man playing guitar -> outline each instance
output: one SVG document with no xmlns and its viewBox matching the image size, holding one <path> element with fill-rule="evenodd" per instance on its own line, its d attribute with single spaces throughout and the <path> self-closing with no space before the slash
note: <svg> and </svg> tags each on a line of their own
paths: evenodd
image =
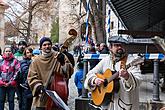
<svg viewBox="0 0 165 110">
<path fill-rule="evenodd" d="M 124 39 L 121 37 L 117 36 L 113 36 L 108 39 L 108 40 L 110 44 L 109 46 L 110 54 L 106 57 L 101 60 L 94 68 L 87 73 L 86 78 L 84 83 L 84 87 L 90 91 L 92 91 L 92 98 L 95 105 L 97 105 L 101 106 L 107 110 L 139 110 L 139 87 L 141 80 L 142 80 L 141 75 L 140 65 L 133 64 L 135 65 L 131 66 L 130 67 L 131 62 L 135 59 L 133 55 L 128 55 L 126 51 L 125 46 L 128 42 Z M 110 78 L 106 77 L 112 72 L 112 76 Z M 99 102 L 102 97 L 103 96 L 104 97 L 104 101 Z M 104 93 L 107 90 L 107 94 L 106 92 L 104 96 Z M 112 89 L 108 90 L 110 87 Z M 103 93 L 103 95 L 101 95 L 99 94 Z M 99 75 L 101 74 L 102 76 Z"/>
</svg>

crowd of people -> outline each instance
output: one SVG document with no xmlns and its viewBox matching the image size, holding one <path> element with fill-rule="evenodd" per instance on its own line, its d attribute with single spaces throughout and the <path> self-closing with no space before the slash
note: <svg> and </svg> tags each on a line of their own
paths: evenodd
<svg viewBox="0 0 165 110">
<path fill-rule="evenodd" d="M 60 97 L 64 97 L 60 94 L 63 93 L 61 92 L 66 93 L 64 98 L 63 99 L 66 104 L 67 104 L 68 97 L 69 93 L 68 82 L 69 84 L 69 79 L 73 73 L 73 68 L 75 65 L 75 63 L 73 55 L 68 52 L 68 47 L 62 46 L 59 48 L 57 44 L 53 46 L 52 42 L 51 42 L 50 38 L 46 37 L 42 37 L 40 41 L 40 45 L 39 49 L 37 48 L 31 48 L 33 47 L 26 45 L 28 44 L 24 41 L 20 41 L 17 45 L 15 42 L 10 46 L 5 46 L 3 53 L 0 48 L 1 55 L 0 60 L 0 110 L 4 110 L 5 102 L 8 101 L 9 105 L 9 110 L 14 110 L 14 100 L 15 96 L 18 100 L 19 108 L 19 110 L 29 110 L 33 109 L 38 110 L 43 110 L 47 109 L 53 110 L 53 109 L 57 110 L 58 106 L 56 104 L 52 103 L 52 105 L 48 105 L 48 104 L 45 100 L 49 99 L 45 96 L 44 101 L 40 101 L 40 97 L 45 95 L 46 89 L 51 90 L 58 89 L 56 90 Z M 61 90 L 60 90 L 54 86 L 61 87 Z M 48 79 L 49 74 L 53 74 L 49 77 Z M 56 82 L 57 80 L 61 82 L 61 83 Z M 50 69 L 53 68 L 55 69 Z M 55 76 L 57 77 L 52 77 Z M 65 90 L 64 92 L 62 91 Z"/>
<path fill-rule="evenodd" d="M 58 51 L 52 51 L 52 43 L 50 39 L 46 37 L 43 37 L 40 41 L 40 49 L 33 49 L 32 47 L 28 46 L 26 42 L 24 41 L 20 41 L 17 46 L 14 42 L 14 44 L 10 46 L 5 46 L 3 53 L 0 48 L 1 55 L 0 60 L 0 110 L 4 110 L 6 100 L 9 104 L 9 110 L 14 110 L 14 102 L 15 96 L 18 100 L 19 108 L 19 110 L 31 110 L 33 106 L 33 101 L 35 105 L 37 102 L 37 98 L 41 96 L 40 95 L 41 90 L 51 89 L 50 88 L 51 85 L 47 85 L 48 87 L 46 88 L 44 87 L 47 80 L 46 78 L 50 71 L 54 63 L 56 64 L 51 74 L 59 74 L 60 78 L 64 78 L 59 80 L 66 82 L 66 88 L 67 95 L 65 103 L 66 101 L 67 103 L 68 91 L 68 80 L 71 76 L 73 72 L 74 60 L 74 58 L 67 52 L 67 48 L 63 46 L 63 51 L 60 55 Z M 37 109 L 44 109 L 42 108 L 46 106 L 46 104 L 34 106 Z M 68 57 L 71 61 L 71 64 L 68 59 Z M 57 107 L 52 107 L 55 108 Z"/>
<path fill-rule="evenodd" d="M 17 97 L 19 105 L 19 109 L 22 110 L 31 110 L 31 108 L 33 96 L 29 87 L 27 81 L 28 70 L 33 57 L 35 56 L 31 53 L 33 53 L 33 50 L 30 46 L 29 48 L 27 44 L 25 41 L 21 41 L 18 43 L 18 47 L 15 43 L 13 45 L 9 46 L 5 46 L 5 47 L 1 55 L 0 64 L 0 110 L 4 110 L 4 106 L 6 101 L 8 101 L 9 105 L 9 110 L 14 110 L 14 98 Z"/>
<path fill-rule="evenodd" d="M 140 66 L 138 65 L 134 65 L 129 68 L 126 68 L 128 64 L 135 60 L 134 56 L 128 54 L 125 48 L 127 41 L 121 37 L 117 36 L 109 38 L 109 47 L 104 43 L 89 46 L 88 51 L 83 50 L 81 46 L 73 48 L 75 56 L 79 56 L 76 63 L 73 54 L 69 53 L 68 48 L 64 45 L 58 46 L 57 44 L 53 45 L 51 40 L 47 36 L 40 39 L 39 49 L 28 46 L 25 41 L 19 41 L 18 45 L 6 46 L 3 51 L 0 58 L 0 110 L 4 110 L 4 106 L 7 99 L 9 106 L 9 110 L 14 110 L 14 97 L 17 97 L 19 104 L 19 110 L 61 110 L 61 106 L 53 101 L 47 94 L 47 90 L 56 91 L 66 105 L 68 100 L 69 93 L 69 89 L 68 85 L 69 81 L 74 72 L 74 82 L 77 88 L 78 97 L 81 97 L 83 85 L 89 92 L 93 92 L 102 86 L 106 86 L 105 87 L 111 83 L 108 78 L 106 79 L 99 77 L 99 72 L 102 76 L 109 69 L 114 76 L 113 83 L 113 89 L 110 93 L 106 94 L 104 101 L 98 105 L 105 110 L 124 110 L 127 106 L 129 110 L 139 110 L 139 86 L 142 80 Z M 84 70 L 83 57 L 83 53 L 96 54 L 107 54 L 109 55 L 101 60 L 89 60 L 90 70 L 87 74 L 85 79 L 83 79 Z M 74 67 L 78 67 L 74 70 Z"/>
</svg>

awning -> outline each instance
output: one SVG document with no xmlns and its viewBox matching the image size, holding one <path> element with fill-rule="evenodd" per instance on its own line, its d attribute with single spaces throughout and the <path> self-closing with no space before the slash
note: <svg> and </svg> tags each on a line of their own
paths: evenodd
<svg viewBox="0 0 165 110">
<path fill-rule="evenodd" d="M 127 30 L 134 31 L 142 31 L 159 32 L 165 32 L 165 0 L 108 0 L 113 10 Z M 136 37 L 138 37 L 138 35 L 133 36 Z"/>
</svg>

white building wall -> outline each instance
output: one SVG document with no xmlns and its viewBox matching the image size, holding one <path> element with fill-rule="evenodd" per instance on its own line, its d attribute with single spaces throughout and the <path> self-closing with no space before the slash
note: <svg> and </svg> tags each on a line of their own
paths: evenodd
<svg viewBox="0 0 165 110">
<path fill-rule="evenodd" d="M 5 22 L 4 15 L 3 15 L 5 11 L 5 9 L 8 7 L 3 4 L 2 5 L 0 0 L 0 46 L 2 50 L 4 49 L 5 45 L 4 34 Z"/>
<path fill-rule="evenodd" d="M 58 9 L 59 5 L 58 1 L 56 2 L 53 1 L 55 0 L 51 0 L 51 3 L 49 7 L 50 10 L 47 10 L 48 12 L 46 16 L 41 14 L 40 12 L 38 15 L 39 16 L 34 17 L 32 23 L 32 28 L 33 32 L 31 33 L 36 34 L 38 35 L 38 44 L 40 39 L 40 38 L 44 36 L 49 37 L 51 36 L 51 32 L 53 20 L 55 20 L 58 16 L 58 11 L 59 11 Z"/>
<path fill-rule="evenodd" d="M 125 30 L 125 28 L 124 28 L 119 20 L 115 14 L 111 9 L 108 4 L 107 6 L 106 10 L 107 8 L 106 13 L 106 27 L 107 37 L 106 35 L 107 39 L 107 42 L 106 42 L 108 45 L 108 37 L 113 36 L 118 36 L 118 30 Z M 110 30 L 110 35 L 108 32 L 108 11 L 111 10 L 110 13 L 110 28 L 111 26 Z M 126 38 L 126 35 L 122 35 L 122 36 Z M 113 23 L 113 28 L 111 27 L 112 23 Z"/>
<path fill-rule="evenodd" d="M 70 29 L 74 29 L 79 33 L 80 24 L 78 18 L 79 20 L 79 1 L 77 0 L 60 0 L 59 9 L 59 43 L 64 43 L 65 40 L 70 37 L 68 34 L 68 33 Z"/>
</svg>

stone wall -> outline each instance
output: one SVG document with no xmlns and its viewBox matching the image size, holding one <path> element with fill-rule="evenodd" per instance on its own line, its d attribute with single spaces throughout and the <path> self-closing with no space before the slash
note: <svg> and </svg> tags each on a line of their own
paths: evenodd
<svg viewBox="0 0 165 110">
<path fill-rule="evenodd" d="M 6 5 L 2 2 L 0 0 L 0 46 L 3 51 L 5 45 L 4 36 L 5 20 L 4 17 L 4 12 L 7 7 L 7 5 Z"/>
<path fill-rule="evenodd" d="M 70 29 L 74 29 L 79 33 L 80 26 L 79 19 L 79 1 L 77 0 L 60 0 L 59 9 L 59 42 L 60 44 L 64 42 L 66 39 L 70 37 L 68 33 Z"/>
</svg>

